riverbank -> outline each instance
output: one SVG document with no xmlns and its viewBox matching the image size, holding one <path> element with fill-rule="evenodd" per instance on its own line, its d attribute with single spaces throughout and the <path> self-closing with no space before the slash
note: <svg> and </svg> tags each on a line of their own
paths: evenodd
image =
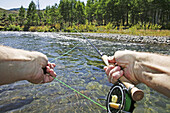
<svg viewBox="0 0 170 113">
<path fill-rule="evenodd" d="M 81 33 L 87 37 L 96 38 L 104 40 L 110 40 L 121 41 L 130 42 L 145 43 L 160 44 L 166 44 L 170 45 L 170 36 L 145 36 L 129 35 L 120 34 L 108 33 L 85 33 L 83 32 Z M 51 33 L 55 33 L 57 34 L 71 36 L 69 35 L 73 36 L 77 37 L 77 36 L 81 37 L 83 36 L 79 33 L 72 33 L 68 32 L 70 33 L 62 32 L 34 32 L 35 33 L 45 33 L 43 34 Z M 15 34 L 18 34 L 22 32 L 22 34 L 26 34 L 33 33 L 33 32 L 29 32 L 17 31 L 0 31 L 0 33 L 5 33 L 3 34 L 9 33 L 13 33 L 15 32 Z"/>
<path fill-rule="evenodd" d="M 170 45 L 170 36 L 164 36 L 166 37 L 158 36 L 143 36 L 127 35 L 120 34 L 104 33 L 81 33 L 87 37 L 92 37 L 108 40 L 114 40 L 119 41 L 132 42 L 145 43 L 160 44 L 166 44 Z M 80 33 L 65 33 L 61 32 L 60 34 L 67 35 L 77 35 L 75 36 L 80 35 L 81 37 Z"/>
</svg>

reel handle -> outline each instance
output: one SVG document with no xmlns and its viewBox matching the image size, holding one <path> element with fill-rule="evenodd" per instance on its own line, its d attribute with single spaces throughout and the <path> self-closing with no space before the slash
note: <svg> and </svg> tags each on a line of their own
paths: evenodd
<svg viewBox="0 0 170 113">
<path fill-rule="evenodd" d="M 121 82 L 127 87 L 125 88 L 130 89 L 131 96 L 134 101 L 140 101 L 144 96 L 144 92 L 136 87 L 132 84 L 127 82 Z M 107 55 L 104 55 L 103 54 L 102 59 L 106 65 L 107 66 L 109 66 L 109 63 L 107 59 Z"/>
</svg>

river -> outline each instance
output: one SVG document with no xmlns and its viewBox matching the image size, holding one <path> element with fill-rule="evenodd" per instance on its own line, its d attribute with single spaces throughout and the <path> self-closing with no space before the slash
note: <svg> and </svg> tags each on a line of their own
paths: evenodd
<svg viewBox="0 0 170 113">
<path fill-rule="evenodd" d="M 80 36 L 76 35 L 69 35 L 60 33 L 26 32 L 0 32 L 0 44 L 3 45 L 26 50 L 37 51 L 41 52 L 47 55 L 50 61 L 56 63 L 56 68 L 54 69 L 57 74 L 57 78 L 70 86 L 84 94 L 93 100 L 105 106 L 105 99 L 107 95 L 112 84 L 107 81 L 107 78 L 103 68 L 104 65 L 100 57 L 87 41 Z M 44 84 L 32 84 L 26 81 L 21 81 L 6 85 L 0 86 L 0 113 L 8 112 L 17 113 L 31 112 L 32 113 L 94 113 L 105 113 L 106 111 L 102 108 L 90 101 L 68 88 L 59 83 L 58 81 L 54 80 L 53 82 Z M 130 50 L 143 51 L 159 53 L 166 54 L 170 55 L 170 45 L 161 44 L 157 44 L 133 43 L 122 41 L 107 40 L 89 37 L 88 37 L 91 42 L 104 54 L 109 55 L 113 55 L 115 51 L 127 49 Z M 155 91 L 143 84 L 139 84 L 137 87 L 143 90 L 146 96 L 140 101 L 135 103 L 136 109 L 135 107 L 134 113 L 170 113 L 170 99 L 159 93 Z M 63 56 L 54 61 L 54 59 L 60 56 L 76 46 L 76 44 L 79 44 L 74 50 Z"/>
</svg>

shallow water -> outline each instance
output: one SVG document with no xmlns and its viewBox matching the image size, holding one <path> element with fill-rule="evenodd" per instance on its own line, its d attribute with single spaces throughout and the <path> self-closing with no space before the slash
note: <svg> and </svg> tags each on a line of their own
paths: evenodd
<svg viewBox="0 0 170 113">
<path fill-rule="evenodd" d="M 104 65 L 100 57 L 96 52 L 89 44 L 86 40 L 81 37 L 54 33 L 21 32 L 0 32 L 0 44 L 16 48 L 41 52 L 47 55 L 50 61 L 68 51 L 73 48 L 77 43 L 79 46 L 69 53 L 53 62 L 57 63 L 56 64 L 55 72 L 58 74 L 57 78 L 62 81 L 84 94 L 105 107 L 105 98 L 109 90 L 112 85 L 107 80 L 107 78 L 103 69 Z M 40 112 L 45 113 L 105 113 L 106 111 L 102 108 L 98 106 L 90 101 L 54 80 L 53 82 L 45 84 L 39 85 L 32 84 L 26 81 L 20 81 L 12 84 L 0 86 L 0 113 L 6 112 L 21 113 L 27 112 L 40 113 Z M 123 49 L 142 51 L 161 53 L 166 54 L 170 54 L 170 45 L 144 44 L 138 43 L 116 42 L 112 40 L 104 40 L 92 38 L 89 37 L 90 41 L 103 53 L 109 55 L 113 55 L 116 50 L 125 50 Z M 170 99 L 155 91 L 142 84 L 137 86 L 143 90 L 144 90 L 145 96 L 142 101 L 136 102 L 134 113 L 170 113 Z"/>
</svg>

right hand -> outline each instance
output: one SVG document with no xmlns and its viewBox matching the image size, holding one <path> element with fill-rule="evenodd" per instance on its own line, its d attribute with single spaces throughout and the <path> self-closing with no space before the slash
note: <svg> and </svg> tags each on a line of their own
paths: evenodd
<svg viewBox="0 0 170 113">
<path fill-rule="evenodd" d="M 134 66 L 136 59 L 136 52 L 132 51 L 119 51 L 115 52 L 114 56 L 108 57 L 107 58 L 108 62 L 112 64 L 116 64 L 116 66 L 114 65 L 105 66 L 104 69 L 107 75 L 108 79 L 108 81 L 114 84 L 118 79 L 119 79 L 119 77 L 122 82 L 126 82 L 131 83 L 136 85 L 137 84 L 141 82 L 139 81 L 138 81 L 137 77 L 134 71 Z"/>
<path fill-rule="evenodd" d="M 170 97 L 170 56 L 157 54 L 144 52 L 126 51 L 119 51 L 115 52 L 114 56 L 104 58 L 111 64 L 115 64 L 118 66 L 111 65 L 104 67 L 104 71 L 105 70 L 108 77 L 108 80 L 112 83 L 114 83 L 120 78 L 121 81 L 127 83 L 128 81 L 128 83 L 136 85 L 136 84 L 143 83 L 147 85 L 148 87 L 152 88 L 157 91 L 163 94 L 168 97 Z"/>
</svg>

